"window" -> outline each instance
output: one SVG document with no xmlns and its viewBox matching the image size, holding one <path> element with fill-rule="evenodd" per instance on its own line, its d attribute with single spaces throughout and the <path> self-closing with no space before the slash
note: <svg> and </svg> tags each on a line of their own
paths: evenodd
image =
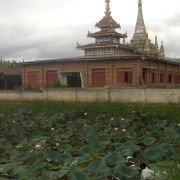
<svg viewBox="0 0 180 180">
<path fill-rule="evenodd" d="M 51 71 L 47 71 L 46 76 L 46 83 L 49 84 L 56 82 L 58 79 L 58 75 L 56 70 L 49 70 Z"/>
<path fill-rule="evenodd" d="M 110 38 L 108 37 L 104 37 L 105 42 L 106 41 L 110 40 Z"/>
<path fill-rule="evenodd" d="M 60 72 L 60 81 L 61 85 L 69 87 L 84 87 L 84 79 L 83 72 Z"/>
<path fill-rule="evenodd" d="M 179 84 L 179 76 L 180 75 L 176 74 L 174 76 L 174 84 Z"/>
<path fill-rule="evenodd" d="M 162 73 L 160 73 L 160 83 L 163 83 L 164 81 L 164 74 Z"/>
<path fill-rule="evenodd" d="M 126 83 L 132 83 L 132 69 L 130 68 L 118 68 L 117 71 L 117 83 L 121 83 L 119 84 Z"/>
<path fill-rule="evenodd" d="M 168 74 L 168 83 L 172 83 L 172 74 Z"/>
<path fill-rule="evenodd" d="M 27 73 L 27 83 L 30 85 L 34 86 L 38 86 L 38 71 L 31 71 Z"/>
<path fill-rule="evenodd" d="M 92 73 L 93 73 L 93 87 L 104 87 L 106 84 L 106 69 L 94 69 Z"/>
<path fill-rule="evenodd" d="M 155 83 L 155 73 L 153 71 L 152 76 L 152 83 Z"/>
<path fill-rule="evenodd" d="M 103 51 L 103 49 L 101 48 L 99 48 L 97 49 L 96 50 L 97 53 L 102 53 Z"/>
<path fill-rule="evenodd" d="M 129 73 L 127 72 L 125 72 L 125 80 L 124 78 L 125 82 L 129 82 Z"/>
</svg>

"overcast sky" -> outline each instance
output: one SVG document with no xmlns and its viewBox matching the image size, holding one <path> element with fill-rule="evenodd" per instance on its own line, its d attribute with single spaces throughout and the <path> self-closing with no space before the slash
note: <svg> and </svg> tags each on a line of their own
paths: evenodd
<svg viewBox="0 0 180 180">
<path fill-rule="evenodd" d="M 49 59 L 67 57 L 72 57 L 84 55 L 83 50 L 76 50 L 77 41 L 78 42 L 83 45 L 94 41 L 94 38 L 87 38 L 88 30 L 92 32 L 100 31 L 94 26 L 104 16 L 105 6 L 105 0 L 0 0 L 0 55 L 5 60 L 9 60 L 28 61 L 40 59 Z M 163 40 L 166 56 L 167 57 L 171 57 L 180 58 L 180 0 L 143 0 L 143 11 L 145 24 L 151 40 L 154 43 L 155 34 L 157 34 L 159 46 Z M 117 31 L 123 33 L 127 31 L 129 42 L 134 32 L 137 16 L 138 4 L 138 0 L 111 0 L 111 7 L 112 16 L 122 27 Z"/>
</svg>

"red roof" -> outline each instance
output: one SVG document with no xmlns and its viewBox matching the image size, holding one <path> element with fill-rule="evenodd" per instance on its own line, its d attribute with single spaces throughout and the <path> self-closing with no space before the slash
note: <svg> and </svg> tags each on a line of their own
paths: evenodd
<svg viewBox="0 0 180 180">
<path fill-rule="evenodd" d="M 102 30 L 98 32 L 88 34 L 88 36 L 95 36 L 100 35 L 111 34 L 122 35 L 122 34 L 117 32 L 113 29 L 109 30 Z"/>
<path fill-rule="evenodd" d="M 21 74 L 21 70 L 19 69 L 12 69 L 3 64 L 0 64 L 0 74 L 9 75 L 20 75 Z"/>
<path fill-rule="evenodd" d="M 109 26 L 117 28 L 120 28 L 120 25 L 110 16 L 104 16 L 96 25 L 96 26 L 101 28 L 101 27 L 105 26 Z"/>
<path fill-rule="evenodd" d="M 77 48 L 85 49 L 88 48 L 95 47 L 108 46 L 106 47 L 111 46 L 117 46 L 124 47 L 130 49 L 136 49 L 129 46 L 118 43 L 116 43 L 112 41 L 103 41 L 101 42 L 93 43 L 84 45 L 82 46 L 78 46 Z"/>
</svg>

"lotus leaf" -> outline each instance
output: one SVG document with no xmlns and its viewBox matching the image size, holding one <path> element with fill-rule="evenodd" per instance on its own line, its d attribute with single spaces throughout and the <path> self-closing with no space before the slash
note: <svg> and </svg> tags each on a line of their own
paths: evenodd
<svg viewBox="0 0 180 180">
<path fill-rule="evenodd" d="M 67 176 L 68 180 L 88 180 L 88 176 L 82 171 L 72 168 L 71 168 L 67 174 Z"/>
<path fill-rule="evenodd" d="M 163 143 L 165 144 L 161 144 L 159 147 L 163 152 L 165 154 L 170 154 L 174 152 L 174 148 L 169 144 Z"/>
<path fill-rule="evenodd" d="M 90 164 L 86 167 L 86 171 L 92 173 L 100 172 L 104 170 L 103 169 L 107 167 L 107 166 L 104 160 L 100 158 L 98 158 L 96 159 L 89 163 Z"/>
<path fill-rule="evenodd" d="M 130 135 L 128 131 L 122 131 L 118 133 L 118 137 L 119 139 L 123 139 L 128 138 L 129 134 Z"/>
<path fill-rule="evenodd" d="M 55 118 L 53 119 L 60 120 L 64 119 L 65 116 L 64 113 L 60 112 L 58 113 L 56 113 L 53 117 Z"/>
<path fill-rule="evenodd" d="M 118 179 L 123 180 L 137 180 L 138 178 L 138 174 L 136 170 L 132 167 L 128 167 L 124 165 L 118 165 L 120 166 L 115 166 L 117 167 L 113 168 L 113 176 Z"/>
<path fill-rule="evenodd" d="M 163 121 L 158 121 L 156 124 L 157 126 L 161 128 L 162 127 L 166 126 L 168 123 L 168 121 L 166 120 L 161 120 Z"/>
<path fill-rule="evenodd" d="M 91 161 L 92 160 L 94 159 L 88 154 L 87 155 L 81 156 L 77 159 L 77 162 L 78 164 Z"/>
<path fill-rule="evenodd" d="M 112 166 L 114 166 L 125 163 L 127 160 L 126 159 L 122 157 L 121 153 L 115 152 L 111 152 L 109 153 L 105 156 L 105 160 L 107 164 L 107 165 L 111 167 Z"/>
<path fill-rule="evenodd" d="M 59 148 L 58 149 L 59 152 L 63 152 L 70 153 L 72 152 L 72 146 L 68 144 L 61 144 Z"/>
<path fill-rule="evenodd" d="M 150 124 L 148 127 L 149 130 L 151 130 L 151 132 L 156 132 L 154 133 L 159 132 L 159 126 L 155 124 Z"/>
<path fill-rule="evenodd" d="M 155 143 L 156 141 L 157 140 L 153 137 L 150 137 L 145 139 L 144 138 L 143 143 L 148 146 L 149 146 Z"/>
<path fill-rule="evenodd" d="M 8 146 L 9 145 L 11 144 L 4 138 L 0 138 L 0 149 L 6 149 Z"/>
<path fill-rule="evenodd" d="M 60 153 L 56 151 L 50 150 L 50 149 L 46 151 L 46 155 L 47 159 L 48 159 L 53 162 L 60 163 L 62 161 L 62 157 Z"/>
<path fill-rule="evenodd" d="M 22 109 L 18 109 L 16 112 L 16 114 L 29 115 L 33 114 L 32 113 L 32 110 L 27 108 L 20 108 Z"/>
<path fill-rule="evenodd" d="M 148 162 L 153 162 L 162 160 L 164 156 L 164 154 L 162 150 L 159 146 L 153 146 L 155 147 L 151 147 L 146 150 L 141 154 L 144 160 Z"/>
<path fill-rule="evenodd" d="M 143 117 L 145 117 L 149 115 L 149 111 L 143 109 L 141 110 L 140 111 L 140 115 Z"/>
<path fill-rule="evenodd" d="M 120 153 L 121 156 L 125 157 L 132 156 L 133 153 L 132 152 L 130 148 L 125 146 L 123 147 L 121 147 L 115 150 L 117 151 L 114 152 Z"/>
<path fill-rule="evenodd" d="M 106 116 L 106 114 L 98 114 L 96 118 L 96 120 L 101 120 L 105 118 Z"/>
</svg>

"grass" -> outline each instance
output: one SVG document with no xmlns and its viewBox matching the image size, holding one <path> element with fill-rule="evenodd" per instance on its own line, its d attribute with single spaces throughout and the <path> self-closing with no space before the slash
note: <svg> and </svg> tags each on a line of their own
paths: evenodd
<svg viewBox="0 0 180 180">
<path fill-rule="evenodd" d="M 145 109 L 149 111 L 151 115 L 151 118 L 158 118 L 161 116 L 169 120 L 172 120 L 172 122 L 180 123 L 180 104 L 171 104 L 173 103 L 165 104 L 134 104 L 130 103 L 112 102 L 98 102 L 76 103 L 72 103 L 45 101 L 35 101 L 31 102 L 0 102 L 0 113 L 11 113 L 16 110 L 20 108 L 24 107 L 28 108 L 32 110 L 34 114 L 36 114 L 40 112 L 49 112 L 53 113 L 57 112 L 62 111 L 65 109 L 82 109 L 87 113 L 89 117 L 93 117 L 97 115 L 100 112 L 107 112 L 110 116 L 117 115 L 117 114 L 122 116 L 122 117 L 132 113 L 134 111 L 138 111 L 141 109 Z"/>
<path fill-rule="evenodd" d="M 105 112 L 111 116 L 118 115 L 124 117 L 130 114 L 135 111 L 136 112 L 142 109 L 149 110 L 150 114 L 149 118 L 153 119 L 154 118 L 171 120 L 173 124 L 174 123 L 180 124 L 180 104 L 175 104 L 171 103 L 167 104 L 137 104 L 117 102 L 101 102 L 73 103 L 57 102 L 47 101 L 49 102 L 40 101 L 36 101 L 32 102 L 0 102 L 0 113 L 4 113 L 6 114 L 11 113 L 15 111 L 20 108 L 25 107 L 31 109 L 35 115 L 40 112 L 49 112 L 51 113 L 60 112 L 66 109 L 71 109 L 75 110 L 78 109 L 82 109 L 86 112 L 88 117 L 91 118 L 95 117 L 99 112 Z M 178 180 L 180 176 L 180 148 L 178 148 L 173 156 L 173 162 L 167 159 L 161 164 L 157 163 L 157 171 L 160 175 L 156 175 L 150 179 L 161 179 L 165 180 L 167 179 Z M 167 174 L 162 173 L 165 171 Z"/>
</svg>

